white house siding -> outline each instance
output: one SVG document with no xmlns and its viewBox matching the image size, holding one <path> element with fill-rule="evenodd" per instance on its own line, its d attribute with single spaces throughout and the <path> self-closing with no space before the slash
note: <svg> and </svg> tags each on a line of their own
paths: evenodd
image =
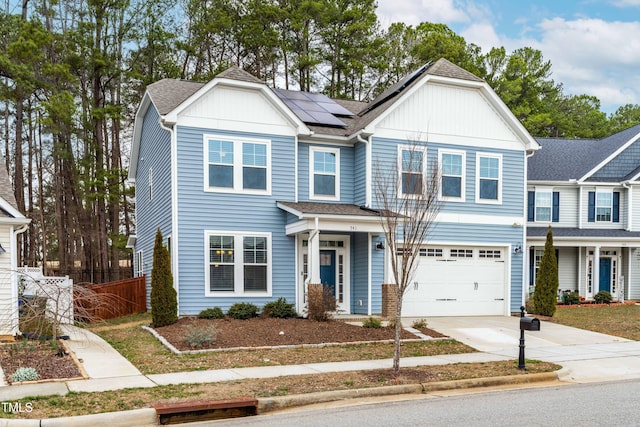
<svg viewBox="0 0 640 427">
<path fill-rule="evenodd" d="M 635 185 L 631 187 L 632 189 L 632 215 L 633 213 L 631 231 L 640 231 L 640 185 Z"/>
<path fill-rule="evenodd" d="M 628 275 L 625 279 L 627 284 L 626 286 L 629 291 L 626 299 L 640 299 L 640 248 L 632 248 L 629 261 L 629 271 Z"/>
<path fill-rule="evenodd" d="M 579 191 L 577 187 L 573 186 L 569 187 L 563 186 L 555 186 L 540 184 L 529 185 L 527 189 L 529 191 L 535 191 L 539 190 L 550 191 L 559 193 L 559 215 L 558 222 L 533 222 L 529 221 L 527 225 L 534 226 L 541 226 L 550 225 L 553 227 L 577 228 L 579 224 L 578 213 L 578 209 Z"/>
<path fill-rule="evenodd" d="M 626 229 L 627 213 L 628 213 L 626 208 L 627 204 L 628 196 L 625 189 L 622 187 L 614 187 L 614 188 L 602 186 L 603 187 L 593 186 L 584 186 L 582 190 L 582 209 L 581 213 L 582 217 L 582 228 L 603 229 Z M 619 214 L 619 222 L 588 222 L 589 196 L 589 191 L 598 191 L 598 189 L 609 190 L 620 193 L 619 207 L 620 205 Z"/>
<path fill-rule="evenodd" d="M 481 90 L 452 86 L 447 86 L 435 83 L 428 83 L 415 91 L 377 125 L 374 137 L 385 137 L 405 140 L 435 141 L 457 145 L 474 146 L 483 149 L 487 148 L 523 150 L 523 145 L 511 128 L 487 100 Z"/>
<path fill-rule="evenodd" d="M 224 132 L 208 128 L 195 128 L 180 126 L 178 130 L 178 210 L 179 222 L 178 243 L 180 289 L 179 302 L 181 315 L 197 314 L 205 308 L 218 306 L 225 310 L 237 302 L 250 302 L 259 306 L 283 296 L 290 302 L 295 302 L 296 273 L 295 268 L 295 239 L 285 235 L 286 214 L 275 206 L 277 201 L 294 200 L 295 186 L 294 177 L 295 141 L 293 137 L 243 132 Z M 223 296 L 205 297 L 205 276 L 208 270 L 205 264 L 205 245 L 204 234 L 205 230 L 271 233 L 272 294 L 264 297 Z M 235 136 L 267 140 L 271 141 L 271 172 L 272 190 L 270 195 L 250 195 L 209 192 L 204 191 L 203 134 Z"/>
<path fill-rule="evenodd" d="M 232 88 L 224 85 L 218 85 L 189 106 L 179 115 L 180 125 L 184 126 L 233 131 L 244 131 L 265 134 L 276 134 L 294 136 L 296 131 L 281 111 L 274 107 L 273 99 L 268 98 L 265 93 L 255 89 Z"/>
<path fill-rule="evenodd" d="M 147 278 L 147 300 L 149 301 L 150 293 L 151 273 L 153 262 L 153 250 L 155 235 L 159 227 L 165 239 L 171 232 L 171 140 L 169 132 L 162 129 L 158 123 L 159 115 L 152 105 L 145 115 L 144 124 L 142 129 L 140 151 L 138 159 L 136 182 L 136 231 L 137 237 L 135 250 L 143 253 L 143 271 Z M 149 169 L 152 169 L 152 198 L 149 197 Z"/>
<path fill-rule="evenodd" d="M 13 336 L 17 331 L 17 326 L 15 317 L 16 297 L 13 292 L 12 287 L 13 280 L 11 260 L 13 254 L 10 253 L 12 247 L 11 242 L 11 226 L 0 225 L 0 243 L 7 252 L 0 254 L 0 336 L 5 335 L 9 335 Z"/>
<path fill-rule="evenodd" d="M 567 290 L 578 291 L 578 272 L 579 268 L 578 261 L 578 248 L 570 247 L 558 247 L 558 267 L 559 289 L 562 290 Z"/>
</svg>

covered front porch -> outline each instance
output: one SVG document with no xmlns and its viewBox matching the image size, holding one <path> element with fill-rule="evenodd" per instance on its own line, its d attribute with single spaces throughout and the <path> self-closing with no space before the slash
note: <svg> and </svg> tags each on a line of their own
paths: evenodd
<svg viewBox="0 0 640 427">
<path fill-rule="evenodd" d="M 559 297 L 566 291 L 576 292 L 587 301 L 592 300 L 598 292 L 605 291 L 610 293 L 614 301 L 621 301 L 640 298 L 640 232 L 629 232 L 624 230 L 553 228 L 554 245 L 558 261 Z M 532 228 L 527 229 L 527 259 L 529 275 L 529 293 L 532 294 L 535 288 L 535 281 L 544 249 L 547 228 Z"/>
<path fill-rule="evenodd" d="M 308 284 L 320 284 L 330 287 L 336 297 L 337 314 L 354 314 L 369 315 L 381 313 L 381 287 L 384 277 L 385 239 L 378 211 L 354 205 L 310 202 L 278 202 L 278 207 L 287 213 L 286 234 L 295 237 L 296 257 L 296 309 L 300 312 L 304 312 L 307 306 Z"/>
</svg>

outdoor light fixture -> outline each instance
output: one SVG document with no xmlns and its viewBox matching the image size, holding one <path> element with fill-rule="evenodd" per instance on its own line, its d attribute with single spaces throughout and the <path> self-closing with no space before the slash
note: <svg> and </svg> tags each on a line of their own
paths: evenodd
<svg viewBox="0 0 640 427">
<path fill-rule="evenodd" d="M 385 247 L 383 242 L 377 242 L 376 245 L 376 250 L 384 250 Z"/>
<path fill-rule="evenodd" d="M 519 244 L 514 247 L 514 253 L 518 254 L 519 253 L 523 250 L 522 249 L 520 245 Z"/>
<path fill-rule="evenodd" d="M 5 253 L 6 251 L 2 246 L 0 243 L 0 254 Z"/>
</svg>

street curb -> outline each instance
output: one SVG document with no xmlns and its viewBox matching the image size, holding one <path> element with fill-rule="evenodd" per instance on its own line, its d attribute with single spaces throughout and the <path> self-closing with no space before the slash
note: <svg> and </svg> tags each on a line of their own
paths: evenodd
<svg viewBox="0 0 640 427">
<path fill-rule="evenodd" d="M 258 398 L 258 413 L 260 414 L 283 409 L 319 403 L 359 398 L 374 397 L 407 394 L 423 394 L 437 391 L 478 388 L 505 385 L 526 384 L 558 380 L 558 375 L 555 371 L 550 373 L 527 374 L 519 375 L 457 380 L 427 383 L 379 387 L 362 389 L 332 391 L 286 396 L 263 398 Z"/>
<path fill-rule="evenodd" d="M 428 383 L 387 386 L 361 389 L 329 391 L 278 397 L 258 398 L 258 414 L 307 405 L 360 398 L 375 397 L 409 394 L 423 394 L 437 391 L 478 388 L 505 385 L 530 384 L 558 380 L 557 372 L 544 373 L 457 380 Z M 35 419 L 0 419 L 0 427 L 25 427 L 29 426 L 52 427 L 84 427 L 90 425 L 94 427 L 106 426 L 113 427 L 148 426 L 157 425 L 157 417 L 156 412 L 152 407 L 134 410 L 67 417 L 53 418 L 39 420 Z"/>
</svg>

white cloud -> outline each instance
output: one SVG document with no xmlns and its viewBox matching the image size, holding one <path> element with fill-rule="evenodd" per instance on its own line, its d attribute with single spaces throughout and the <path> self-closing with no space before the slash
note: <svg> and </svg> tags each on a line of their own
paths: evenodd
<svg viewBox="0 0 640 427">
<path fill-rule="evenodd" d="M 384 28 L 387 28 L 391 23 L 402 22 L 408 25 L 416 26 L 418 24 L 423 22 L 442 23 L 465 23 L 470 22 L 470 18 L 458 1 L 450 0 L 379 0 L 378 3 L 377 13 Z"/>
</svg>

